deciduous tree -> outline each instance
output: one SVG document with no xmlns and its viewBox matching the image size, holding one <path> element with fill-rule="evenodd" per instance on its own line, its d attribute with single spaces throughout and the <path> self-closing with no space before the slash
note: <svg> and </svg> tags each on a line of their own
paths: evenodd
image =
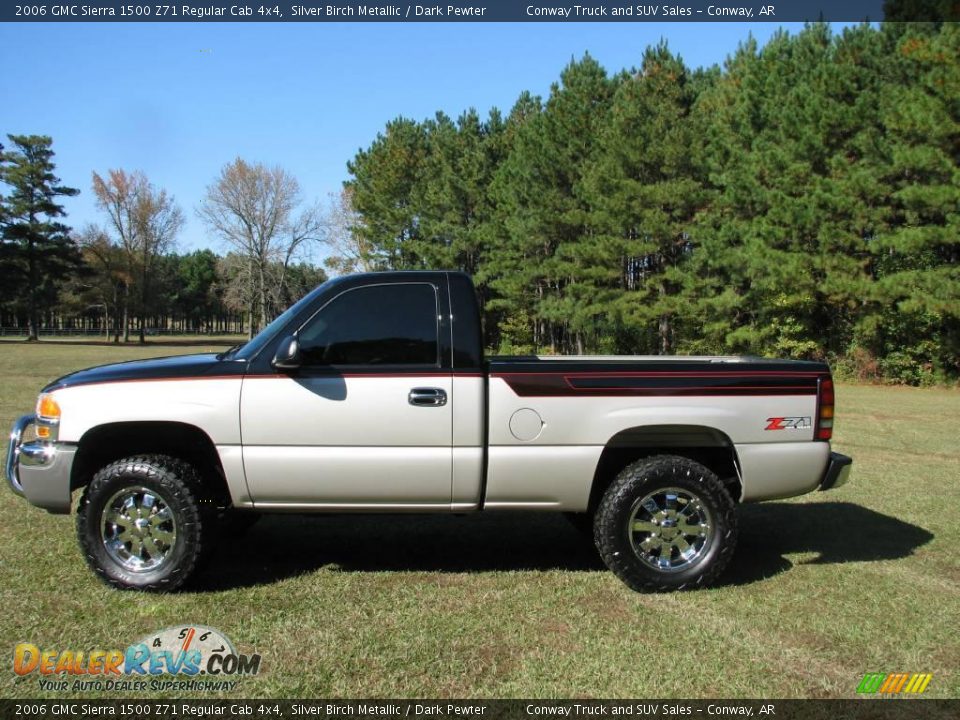
<svg viewBox="0 0 960 720">
<path fill-rule="evenodd" d="M 322 211 L 315 205 L 302 207 L 302 196 L 299 182 L 287 170 L 237 159 L 223 167 L 217 179 L 207 188 L 204 200 L 197 210 L 197 214 L 212 232 L 243 257 L 247 266 L 242 273 L 246 283 L 245 302 L 250 321 L 249 330 L 251 338 L 257 328 L 267 324 L 275 308 L 272 298 L 277 297 L 284 287 L 286 270 L 305 244 L 321 239 L 323 230 Z M 279 272 L 272 271 L 279 262 Z"/>
<path fill-rule="evenodd" d="M 184 221 L 183 212 L 166 190 L 155 188 L 142 171 L 127 172 L 121 169 L 110 169 L 105 177 L 93 172 L 93 189 L 99 207 L 107 214 L 111 228 L 116 233 L 127 260 L 127 277 L 131 279 L 124 287 L 124 342 L 129 341 L 130 289 L 135 284 L 138 291 L 137 298 L 141 321 L 139 327 L 139 342 L 145 342 L 143 317 L 149 312 L 152 295 L 152 273 L 158 258 L 171 248 Z"/>
</svg>

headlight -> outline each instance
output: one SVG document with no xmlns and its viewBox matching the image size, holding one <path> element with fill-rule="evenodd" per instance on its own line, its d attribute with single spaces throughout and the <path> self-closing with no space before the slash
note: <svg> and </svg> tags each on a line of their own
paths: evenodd
<svg viewBox="0 0 960 720">
<path fill-rule="evenodd" d="M 57 439 L 58 427 L 61 415 L 61 410 L 59 405 L 51 394 L 44 393 L 40 395 L 37 402 L 35 414 L 37 419 L 36 426 L 36 434 L 39 439 L 50 441 L 54 441 Z"/>
</svg>

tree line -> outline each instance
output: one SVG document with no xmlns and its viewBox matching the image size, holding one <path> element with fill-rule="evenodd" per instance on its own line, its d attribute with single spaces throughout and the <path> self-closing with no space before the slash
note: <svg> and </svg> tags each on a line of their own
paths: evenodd
<svg viewBox="0 0 960 720">
<path fill-rule="evenodd" d="M 66 225 L 61 200 L 78 192 L 56 178 L 50 137 L 11 135 L 0 151 L 0 322 L 36 338 L 42 329 L 89 328 L 126 340 L 155 330 L 252 333 L 326 275 L 304 259 L 313 245 L 325 243 L 330 271 L 456 267 L 473 275 L 480 294 L 487 346 L 500 353 L 747 354 L 829 359 L 839 370 L 865 378 L 921 383 L 960 375 L 960 24 L 891 22 L 833 33 L 826 24 L 812 24 L 795 36 L 780 31 L 763 47 L 748 39 L 719 67 L 691 69 L 663 43 L 644 50 L 639 67 L 610 74 L 588 55 L 568 63 L 545 99 L 524 91 L 508 113 L 466 111 L 454 120 L 441 112 L 423 122 L 397 117 L 348 163 L 349 179 L 327 206 L 305 202 L 297 180 L 281 168 L 235 159 L 210 184 L 193 212 L 227 252 L 173 252 L 186 215 L 176 200 L 140 172 L 116 169 L 92 173 L 92 188 L 103 222 L 74 231 Z"/>
<path fill-rule="evenodd" d="M 826 24 L 812 24 L 794 36 L 781 30 L 762 48 L 752 39 L 742 43 L 721 68 L 691 69 L 663 43 L 646 49 L 637 68 L 610 74 L 589 55 L 569 62 L 545 99 L 524 91 L 506 116 L 494 109 L 484 118 L 471 108 L 454 119 L 441 112 L 423 122 L 397 117 L 348 163 L 354 264 L 366 268 L 458 268 L 473 274 L 481 294 L 487 343 L 499 352 L 745 354 L 827 359 L 860 377 L 915 382 L 957 377 L 960 365 L 960 25 L 884 23 L 880 28 L 863 25 L 834 34 Z"/>
<path fill-rule="evenodd" d="M 104 221 L 75 231 L 63 222 L 65 214 L 60 199 L 78 194 L 80 190 L 62 184 L 55 172 L 51 137 L 35 135 L 7 135 L 11 149 L 0 148 L 0 180 L 11 190 L 0 198 L 0 328 L 37 340 L 42 330 L 49 332 L 97 332 L 118 341 L 160 332 L 254 333 L 282 310 L 326 278 L 326 272 L 301 258 L 302 249 L 325 238 L 325 214 L 317 204 L 304 205 L 298 181 L 283 169 L 236 159 L 209 185 L 195 214 L 228 250 L 221 256 L 207 249 L 184 254 L 174 252 L 176 239 L 186 220 L 182 208 L 166 190 L 156 187 L 143 172 L 118 169 L 92 173 L 91 189 Z"/>
</svg>

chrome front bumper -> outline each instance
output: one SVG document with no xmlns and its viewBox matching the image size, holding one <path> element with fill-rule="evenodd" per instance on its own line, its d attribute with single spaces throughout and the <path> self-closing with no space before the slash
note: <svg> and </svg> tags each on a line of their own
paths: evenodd
<svg viewBox="0 0 960 720">
<path fill-rule="evenodd" d="M 37 422 L 35 415 L 23 415 L 15 422 L 10 434 L 5 470 L 8 484 L 14 493 L 25 497 L 28 501 L 53 513 L 69 513 L 71 505 L 71 471 L 77 446 L 39 441 L 22 442 L 23 434 L 27 427 Z"/>
<path fill-rule="evenodd" d="M 848 481 L 852 466 L 852 458 L 835 452 L 831 452 L 826 470 L 819 486 L 820 491 L 830 490 L 842 486 Z"/>
</svg>

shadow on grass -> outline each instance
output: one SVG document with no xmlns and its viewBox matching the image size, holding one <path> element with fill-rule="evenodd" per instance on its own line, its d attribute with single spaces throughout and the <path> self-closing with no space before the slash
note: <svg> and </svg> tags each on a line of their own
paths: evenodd
<svg viewBox="0 0 960 720">
<path fill-rule="evenodd" d="M 558 513 L 479 513 L 459 516 L 438 515 L 267 515 L 239 538 L 223 540 L 205 569 L 200 572 L 189 589 L 203 592 L 268 583 L 331 566 L 343 571 L 379 572 L 384 571 L 435 572 L 445 573 L 538 570 L 600 571 L 606 569 L 591 544 Z"/>
<path fill-rule="evenodd" d="M 266 584 L 333 566 L 341 571 L 474 572 L 539 570 L 606 571 L 591 543 L 558 514 L 528 513 L 483 513 L 465 516 L 405 515 L 268 515 L 241 537 L 224 539 L 210 563 L 192 584 L 192 591 L 207 592 Z M 718 584 L 722 586 L 750 584 L 791 569 L 787 553 L 818 552 L 814 563 L 858 562 L 904 558 L 934 537 L 927 530 L 850 503 L 765 504 L 740 507 L 741 536 L 734 558 Z"/>
<path fill-rule="evenodd" d="M 785 556 L 794 553 L 817 553 L 817 557 L 803 564 L 822 564 L 892 560 L 910 556 L 916 549 L 932 540 L 934 535 L 923 528 L 851 503 L 827 502 L 823 503 L 765 503 L 741 506 L 739 514 L 740 535 L 736 552 L 729 567 L 719 581 L 720 586 L 749 584 L 779 574 L 793 567 L 793 563 Z"/>
</svg>

